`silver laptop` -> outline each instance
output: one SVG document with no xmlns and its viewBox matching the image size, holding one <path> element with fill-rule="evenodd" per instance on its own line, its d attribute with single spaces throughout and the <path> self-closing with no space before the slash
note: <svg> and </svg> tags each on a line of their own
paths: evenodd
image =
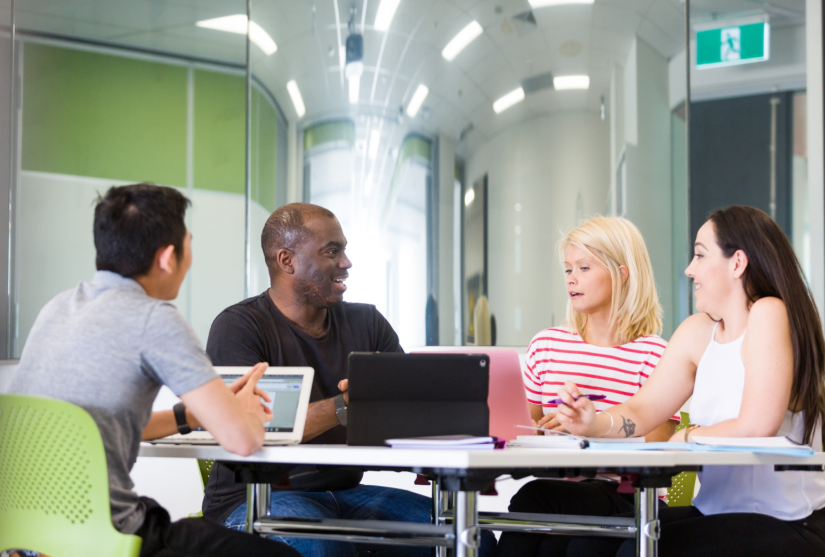
<svg viewBox="0 0 825 557">
<path fill-rule="evenodd" d="M 265 403 L 273 412 L 272 419 L 265 424 L 265 445 L 297 445 L 302 439 L 314 374 L 313 367 L 270 367 L 259 380 L 258 387 L 269 395 L 271 402 Z M 209 431 L 198 429 L 186 435 L 177 434 L 151 441 L 151 443 L 170 444 L 199 444 L 216 445 L 217 442 Z M 250 367 L 216 367 L 215 369 L 228 386 L 249 371 Z"/>
</svg>

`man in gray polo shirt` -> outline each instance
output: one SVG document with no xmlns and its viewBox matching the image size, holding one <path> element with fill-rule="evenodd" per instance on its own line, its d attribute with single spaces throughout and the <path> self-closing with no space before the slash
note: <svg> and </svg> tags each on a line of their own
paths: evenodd
<svg viewBox="0 0 825 557">
<path fill-rule="evenodd" d="M 204 426 L 225 449 L 245 456 L 259 450 L 263 442 L 263 426 L 272 413 L 260 400 L 269 398 L 256 385 L 267 366 L 262 362 L 228 389 L 217 375 L 191 328 L 169 301 L 175 299 L 192 260 L 191 239 L 183 220 L 190 201 L 173 188 L 140 184 L 112 188 L 96 203 L 94 227 L 97 271 L 91 281 L 56 296 L 41 310 L 27 340 L 10 392 L 62 399 L 84 408 L 98 424 L 106 454 L 113 526 L 119 531 L 144 538 L 140 555 L 210 555 L 299 556 L 296 551 L 283 544 L 230 530 L 201 519 L 185 519 L 171 524 L 168 513 L 153 500 L 136 495 L 129 474 L 138 454 L 139 442 Z M 151 412 L 152 404 L 162 384 L 168 386 L 186 404 L 175 411 Z"/>
</svg>

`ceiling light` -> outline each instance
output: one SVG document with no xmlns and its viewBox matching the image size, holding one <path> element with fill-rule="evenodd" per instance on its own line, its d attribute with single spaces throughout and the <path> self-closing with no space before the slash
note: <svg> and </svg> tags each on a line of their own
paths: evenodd
<svg viewBox="0 0 825 557">
<path fill-rule="evenodd" d="M 409 117 L 414 118 L 418 112 L 429 91 L 428 87 L 422 84 L 419 84 L 408 105 L 406 112 Z"/>
<path fill-rule="evenodd" d="M 381 0 L 375 17 L 374 24 L 375 29 L 383 31 L 387 31 L 389 28 L 394 15 L 400 1 L 401 0 Z"/>
<path fill-rule="evenodd" d="M 578 4 L 593 4 L 595 0 L 528 0 L 530 4 L 532 9 L 535 9 L 543 7 L 563 5 Z"/>
<path fill-rule="evenodd" d="M 359 99 L 360 93 L 360 77 L 355 76 L 348 79 L 349 99 L 350 104 L 357 104 Z"/>
<path fill-rule="evenodd" d="M 299 89 L 295 80 L 292 80 L 287 83 L 287 89 L 290 96 L 296 112 L 299 118 L 303 117 L 306 111 L 304 103 Z"/>
<path fill-rule="evenodd" d="M 442 56 L 448 61 L 452 60 L 470 43 L 483 33 L 483 29 L 477 21 L 472 21 L 455 36 L 446 46 L 442 52 Z"/>
<path fill-rule="evenodd" d="M 519 88 L 505 95 L 494 102 L 493 108 L 496 113 L 500 113 L 515 104 L 521 101 L 525 98 L 524 90 L 520 87 Z"/>
<path fill-rule="evenodd" d="M 590 80 L 588 75 L 571 75 L 567 76 L 556 76 L 553 80 L 555 90 L 589 89 Z"/>
<path fill-rule="evenodd" d="M 464 198 L 464 202 L 465 206 L 469 206 L 474 200 L 475 198 L 475 194 L 473 189 L 472 188 L 466 191 Z"/>
<path fill-rule="evenodd" d="M 374 159 L 377 157 L 379 144 L 380 140 L 380 131 L 376 129 L 371 131 L 369 144 L 368 149 L 368 155 L 370 159 Z"/>
<path fill-rule="evenodd" d="M 233 15 L 200 21 L 196 22 L 196 26 L 211 29 L 244 35 L 247 35 L 247 16 L 244 14 Z M 260 48 L 266 55 L 270 55 L 277 51 L 277 45 L 267 32 L 253 21 L 248 24 L 249 35 L 249 39 Z"/>
</svg>

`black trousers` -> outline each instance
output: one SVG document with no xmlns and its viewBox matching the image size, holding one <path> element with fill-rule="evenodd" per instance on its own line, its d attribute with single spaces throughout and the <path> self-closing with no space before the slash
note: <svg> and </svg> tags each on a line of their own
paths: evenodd
<svg viewBox="0 0 825 557">
<path fill-rule="evenodd" d="M 694 507 L 674 507 L 659 510 L 662 524 L 662 532 L 659 544 L 659 556 L 664 557 L 708 557 L 712 556 L 739 557 L 767 557 L 782 556 L 805 557 L 822 557 L 825 553 L 825 509 L 817 510 L 805 519 L 794 521 L 784 521 L 765 515 L 753 513 L 730 513 L 706 516 Z M 602 555 L 614 557 L 617 553 L 602 553 L 588 540 L 576 540 L 576 548 L 572 542 L 569 549 L 576 550 L 578 555 Z M 629 557 L 635 555 L 635 540 L 628 540 L 622 543 L 618 552 L 619 557 Z"/>
<path fill-rule="evenodd" d="M 172 523 L 168 512 L 155 501 L 146 497 L 142 498 L 147 507 L 146 517 L 143 524 L 136 534 L 143 539 L 140 557 L 180 557 L 191 556 L 216 557 L 220 556 L 271 557 L 300 557 L 299 553 L 287 545 L 264 538 L 231 530 L 202 518 L 187 518 Z"/>
<path fill-rule="evenodd" d="M 659 550 L 659 557 L 771 557 L 788 555 L 795 557 L 825 557 L 825 509 L 820 509 L 804 519 L 796 521 L 784 521 L 766 515 L 751 513 L 732 513 L 706 516 L 694 507 L 666 507 L 660 502 L 659 513 L 662 529 Z M 556 514 L 576 514 L 596 516 L 621 516 L 632 517 L 635 513 L 633 496 L 615 493 L 616 484 L 595 480 L 576 482 L 537 480 L 526 485 L 514 496 L 509 507 L 512 512 L 532 512 Z M 543 556 L 630 557 L 635 555 L 635 539 L 560 536 L 505 533 L 498 543 L 497 556 Z"/>
<path fill-rule="evenodd" d="M 513 512 L 599 516 L 615 516 L 627 513 L 634 517 L 635 496 L 617 493 L 617 483 L 600 480 L 588 480 L 577 482 L 558 480 L 536 480 L 523 486 L 511 500 L 509 510 Z M 496 552 L 497 556 L 506 557 L 523 556 L 528 557 L 539 556 L 544 557 L 569 555 L 568 546 L 575 538 L 568 536 L 554 535 L 524 534 L 509 532 L 501 535 Z M 623 539 L 608 539 L 612 544 L 614 556 Z"/>
</svg>

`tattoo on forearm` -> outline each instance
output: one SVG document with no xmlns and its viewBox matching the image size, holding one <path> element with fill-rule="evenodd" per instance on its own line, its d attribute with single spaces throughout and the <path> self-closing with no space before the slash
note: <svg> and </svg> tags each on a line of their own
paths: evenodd
<svg viewBox="0 0 825 557">
<path fill-rule="evenodd" d="M 636 425 L 632 420 L 628 420 L 623 416 L 621 416 L 623 423 L 622 427 L 619 430 L 619 432 L 624 432 L 625 437 L 631 437 L 635 433 Z"/>
</svg>

